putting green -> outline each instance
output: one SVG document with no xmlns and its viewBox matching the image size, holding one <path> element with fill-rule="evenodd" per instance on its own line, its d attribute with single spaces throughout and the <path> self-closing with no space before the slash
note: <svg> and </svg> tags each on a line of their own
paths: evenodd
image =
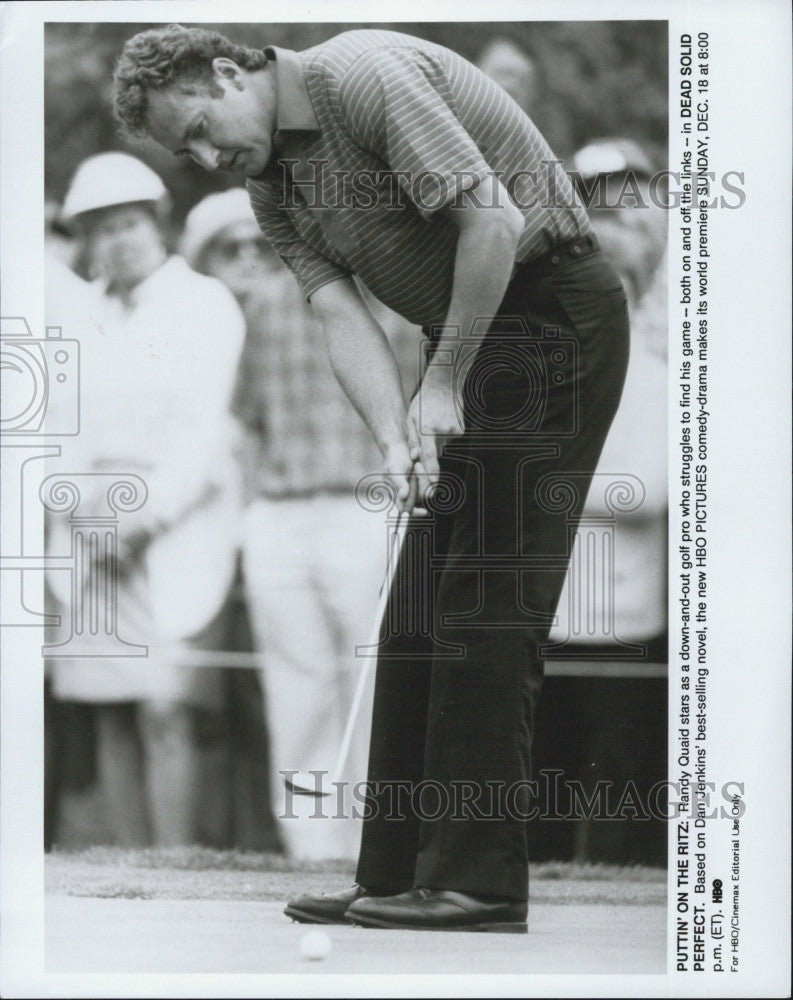
<svg viewBox="0 0 793 1000">
<path fill-rule="evenodd" d="M 307 927 L 290 922 L 281 912 L 285 898 L 297 891 L 334 891 L 352 883 L 352 874 L 343 863 L 335 864 L 336 873 L 290 865 L 281 859 L 213 852 L 124 852 L 106 849 L 74 855 L 51 854 L 46 859 L 45 936 L 47 972 L 71 973 L 345 973 L 349 974 L 482 973 L 665 973 L 666 965 L 666 874 L 660 869 L 538 864 L 533 875 L 528 936 L 368 930 L 344 926 L 327 927 L 333 947 L 328 958 L 314 962 L 301 956 L 299 942 Z"/>
</svg>

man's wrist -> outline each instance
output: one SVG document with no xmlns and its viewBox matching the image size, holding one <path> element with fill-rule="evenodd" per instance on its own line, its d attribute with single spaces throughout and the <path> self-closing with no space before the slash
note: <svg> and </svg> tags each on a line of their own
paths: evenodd
<svg viewBox="0 0 793 1000">
<path fill-rule="evenodd" d="M 448 349 L 444 345 L 443 339 L 439 342 L 433 358 L 428 362 L 422 381 L 421 387 L 425 392 L 430 391 L 441 394 L 449 394 L 454 395 L 460 388 L 459 371 L 461 342 L 458 336 L 454 335 L 449 337 Z M 473 344 L 474 349 L 478 349 L 478 344 Z"/>
<path fill-rule="evenodd" d="M 379 444 L 382 453 L 388 465 L 389 458 L 402 455 L 407 450 L 409 450 L 409 444 L 406 432 L 397 437 L 390 438 Z"/>
<path fill-rule="evenodd" d="M 377 438 L 376 442 L 382 455 L 387 467 L 390 467 L 393 458 L 401 453 L 403 449 L 408 449 L 408 441 L 405 433 L 399 437 L 384 439 Z"/>
</svg>

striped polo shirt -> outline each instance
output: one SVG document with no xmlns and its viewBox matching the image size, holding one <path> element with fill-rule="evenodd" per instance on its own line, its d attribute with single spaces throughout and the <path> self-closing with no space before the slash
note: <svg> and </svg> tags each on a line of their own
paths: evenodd
<svg viewBox="0 0 793 1000">
<path fill-rule="evenodd" d="M 326 283 L 356 275 L 378 299 L 410 321 L 423 326 L 444 322 L 451 298 L 458 229 L 447 215 L 466 190 L 482 206 L 499 202 L 496 177 L 526 218 L 515 261 L 528 261 L 561 242 L 591 232 L 585 210 L 575 203 L 569 178 L 534 124 L 501 88 L 466 60 L 446 48 L 401 33 L 367 29 L 348 31 L 303 52 L 267 48 L 277 80 L 277 102 L 273 157 L 263 173 L 247 182 L 253 209 L 265 236 L 296 277 L 306 298 Z"/>
</svg>

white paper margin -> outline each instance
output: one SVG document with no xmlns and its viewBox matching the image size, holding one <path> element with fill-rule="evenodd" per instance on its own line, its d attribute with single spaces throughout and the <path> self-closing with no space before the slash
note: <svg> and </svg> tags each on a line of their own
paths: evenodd
<svg viewBox="0 0 793 1000">
<path fill-rule="evenodd" d="M 321 995 L 684 996 L 780 996 L 789 995 L 790 918 L 790 498 L 791 50 L 789 5 L 771 0 L 652 4 L 641 2 L 490 3 L 486 5 L 403 2 L 397 12 L 358 2 L 319 2 L 309 8 L 233 2 L 5 3 L 0 6 L 0 257 L 3 315 L 25 315 L 38 336 L 43 328 L 43 22 L 48 21 L 275 21 L 466 20 L 669 19 L 670 159 L 674 170 L 677 124 L 679 36 L 708 31 L 711 51 L 712 163 L 745 172 L 746 204 L 738 211 L 711 212 L 710 503 L 709 778 L 744 781 L 747 812 L 743 819 L 741 972 L 678 975 L 674 971 L 674 907 L 669 906 L 668 976 L 403 977 L 345 976 L 166 976 L 47 975 L 43 971 L 42 736 L 40 639 L 29 629 L 3 629 L 0 884 L 3 996 L 198 996 Z M 670 737 L 675 722 L 677 593 L 675 486 L 679 467 L 677 409 L 678 277 L 676 217 L 670 218 Z M 669 899 L 674 900 L 674 855 L 670 855 Z M 674 741 L 670 740 L 670 766 L 674 774 Z M 711 878 L 716 850 L 707 863 Z"/>
</svg>

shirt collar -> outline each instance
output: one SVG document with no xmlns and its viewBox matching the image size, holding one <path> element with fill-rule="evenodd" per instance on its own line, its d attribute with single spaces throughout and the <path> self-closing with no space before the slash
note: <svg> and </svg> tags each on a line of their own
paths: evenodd
<svg viewBox="0 0 793 1000">
<path fill-rule="evenodd" d="M 264 51 L 266 56 L 275 62 L 275 69 L 277 84 L 277 102 L 276 137 L 279 132 L 288 131 L 318 131 L 319 127 L 305 80 L 301 61 L 298 53 L 290 50 L 267 46 Z"/>
</svg>

